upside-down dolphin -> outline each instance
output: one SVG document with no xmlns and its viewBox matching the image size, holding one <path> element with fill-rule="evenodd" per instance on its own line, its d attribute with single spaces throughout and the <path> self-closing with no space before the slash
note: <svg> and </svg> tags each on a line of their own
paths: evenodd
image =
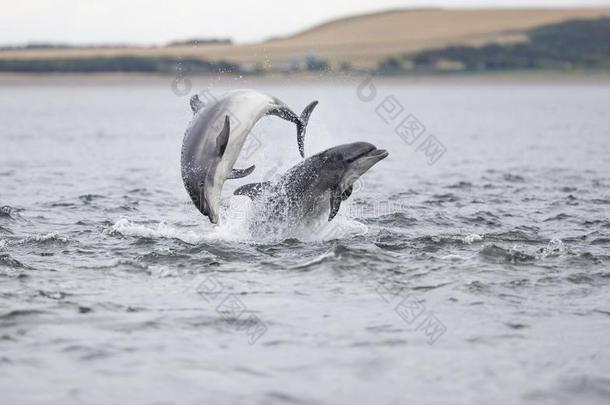
<svg viewBox="0 0 610 405">
<path fill-rule="evenodd" d="M 351 196 L 354 182 L 374 165 L 389 155 L 387 151 L 378 149 L 372 144 L 364 142 L 357 142 L 333 147 L 308 158 L 291 168 L 275 182 L 251 183 L 240 187 L 234 191 L 234 195 L 244 195 L 249 197 L 262 208 L 262 218 L 256 218 L 257 225 L 271 221 L 281 221 L 294 224 L 305 221 L 311 223 L 323 216 L 327 216 L 329 222 L 336 216 L 342 202 Z"/>
<path fill-rule="evenodd" d="M 276 115 L 297 125 L 297 139 L 300 155 L 304 158 L 304 139 L 306 127 L 311 113 L 317 104 L 317 100 L 310 103 L 299 116 L 277 98 L 252 90 L 234 90 L 206 105 L 196 95 L 191 98 L 190 103 L 194 116 L 185 133 L 181 154 L 181 169 L 183 182 L 191 199 L 199 211 L 217 225 L 219 218 L 219 209 L 221 190 L 226 179 L 232 179 L 246 176 L 254 170 L 254 166 L 241 170 L 233 168 L 248 134 L 259 119 L 266 115 Z"/>
</svg>

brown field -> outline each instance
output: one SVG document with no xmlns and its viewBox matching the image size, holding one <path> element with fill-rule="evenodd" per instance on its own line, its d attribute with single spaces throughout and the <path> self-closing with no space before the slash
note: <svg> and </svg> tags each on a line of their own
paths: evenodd
<svg viewBox="0 0 610 405">
<path fill-rule="evenodd" d="M 492 42 L 505 43 L 527 40 L 524 31 L 534 27 L 579 18 L 595 18 L 610 15 L 610 8 L 581 8 L 577 9 L 441 9 L 395 10 L 340 19 L 325 23 L 288 37 L 278 38 L 256 44 L 168 47 L 53 50 L 0 51 L 0 58 L 10 59 L 104 57 L 132 55 L 141 56 L 158 56 L 193 57 L 211 60 L 224 60 L 243 63 L 259 64 L 266 67 L 289 62 L 293 57 L 302 57 L 311 51 L 334 64 L 349 62 L 358 67 L 371 67 L 387 57 L 420 50 L 460 44 L 477 45 Z"/>
</svg>

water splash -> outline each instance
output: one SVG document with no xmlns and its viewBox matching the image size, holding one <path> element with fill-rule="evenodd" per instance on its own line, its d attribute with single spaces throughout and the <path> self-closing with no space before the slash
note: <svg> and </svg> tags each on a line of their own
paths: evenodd
<svg viewBox="0 0 610 405">
<path fill-rule="evenodd" d="M 207 240 L 205 235 L 202 231 L 187 230 L 174 227 L 168 225 L 164 222 L 159 223 L 155 228 L 140 224 L 135 223 L 126 218 L 121 218 L 116 222 L 108 232 L 110 234 L 119 234 L 125 236 L 133 236 L 154 239 L 166 238 L 171 239 L 178 239 L 190 244 L 197 244 Z"/>
<path fill-rule="evenodd" d="M 171 225 L 162 221 L 156 227 L 131 221 L 127 218 L 121 218 L 106 232 L 110 234 L 155 239 L 177 239 L 190 244 L 197 244 L 210 241 L 221 241 L 255 243 L 279 242 L 288 239 L 295 239 L 306 242 L 326 241 L 351 237 L 365 234 L 369 231 L 367 226 L 340 212 L 330 223 L 324 218 L 307 221 L 276 221 L 270 220 L 263 223 L 260 219 L 266 217 L 262 211 L 266 208 L 258 206 L 246 197 L 234 196 L 221 208 L 219 225 L 207 227 L 203 220 L 201 226 L 197 228 Z"/>
<path fill-rule="evenodd" d="M 482 241 L 483 239 L 483 237 L 478 234 L 474 233 L 472 234 L 470 234 L 464 237 L 462 240 L 464 244 L 471 244 L 474 242 Z"/>
<path fill-rule="evenodd" d="M 558 238 L 552 238 L 548 245 L 539 249 L 538 254 L 538 258 L 543 258 L 559 256 L 566 253 L 568 250 L 562 240 Z"/>
</svg>

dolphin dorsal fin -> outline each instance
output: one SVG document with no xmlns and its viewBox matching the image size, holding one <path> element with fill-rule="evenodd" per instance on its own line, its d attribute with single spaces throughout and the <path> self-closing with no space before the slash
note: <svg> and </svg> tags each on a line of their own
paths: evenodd
<svg viewBox="0 0 610 405">
<path fill-rule="evenodd" d="M 236 195 L 241 195 L 246 196 L 254 200 L 263 192 L 271 187 L 271 182 L 263 182 L 259 183 L 252 183 L 244 185 L 236 189 L 233 194 Z"/>
<path fill-rule="evenodd" d="M 227 179 L 235 179 L 242 178 L 247 176 L 253 172 L 255 168 L 255 164 L 245 169 L 232 169 L 230 173 L 227 177 Z"/>
<path fill-rule="evenodd" d="M 219 156 L 223 156 L 227 146 L 229 140 L 230 128 L 230 122 L 229 117 L 227 114 L 225 117 L 224 124 L 223 128 L 220 133 L 217 137 L 216 142 L 217 151 Z"/>
<path fill-rule="evenodd" d="M 197 94 L 196 94 L 192 96 L 190 100 L 190 106 L 194 114 L 204 107 L 204 103 L 200 100 Z"/>
</svg>

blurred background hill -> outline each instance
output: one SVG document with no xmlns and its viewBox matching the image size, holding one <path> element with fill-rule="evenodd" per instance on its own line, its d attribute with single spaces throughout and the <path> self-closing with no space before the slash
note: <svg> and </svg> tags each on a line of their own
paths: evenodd
<svg viewBox="0 0 610 405">
<path fill-rule="evenodd" d="M 548 69 L 563 70 L 586 69 L 608 70 L 610 66 L 610 8 L 575 8 L 571 9 L 416 9 L 384 11 L 333 20 L 292 35 L 249 44 L 236 44 L 229 38 L 211 38 L 205 37 L 173 41 L 167 44 L 154 46 L 104 45 L 94 46 L 40 43 L 0 48 L 0 71 L 19 72 L 150 72 L 170 73 L 178 68 L 195 73 L 233 72 L 243 74 L 275 72 L 328 71 L 373 71 L 391 74 L 418 72 L 447 72 L 526 69 Z"/>
</svg>

